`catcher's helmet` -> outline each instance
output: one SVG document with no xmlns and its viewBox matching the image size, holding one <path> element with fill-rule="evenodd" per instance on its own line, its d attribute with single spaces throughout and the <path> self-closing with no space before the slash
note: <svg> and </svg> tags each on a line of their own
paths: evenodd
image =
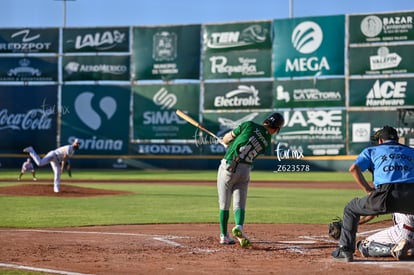
<svg viewBox="0 0 414 275">
<path fill-rule="evenodd" d="M 272 115 L 265 119 L 264 124 L 268 125 L 269 127 L 275 129 L 284 127 L 283 126 L 285 121 L 284 120 L 283 116 L 279 113 L 273 113 Z"/>
</svg>

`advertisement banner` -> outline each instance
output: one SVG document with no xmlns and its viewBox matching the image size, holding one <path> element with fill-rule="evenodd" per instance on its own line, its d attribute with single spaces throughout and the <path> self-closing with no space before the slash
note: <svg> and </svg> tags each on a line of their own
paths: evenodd
<svg viewBox="0 0 414 275">
<path fill-rule="evenodd" d="M 382 128 L 386 125 L 389 125 L 397 129 L 400 136 L 409 129 L 402 128 L 397 125 L 398 118 L 398 111 L 385 111 L 350 111 L 348 115 L 349 117 L 349 154 L 359 154 L 366 147 L 371 145 L 370 137 L 378 130 Z"/>
<path fill-rule="evenodd" d="M 408 11 L 406 12 L 384 13 L 373 14 L 355 15 L 349 15 L 349 43 L 363 43 L 386 42 L 397 42 L 414 41 L 414 32 L 413 23 L 414 11 Z"/>
<path fill-rule="evenodd" d="M 54 149 L 56 145 L 57 121 L 58 112 L 57 99 L 57 86 L 45 86 L 0 86 L 0 148 L 0 153 L 9 153 L 22 154 L 23 147 L 32 146 L 40 153 L 46 153 L 50 150 Z"/>
<path fill-rule="evenodd" d="M 256 51 L 237 51 L 216 53 L 208 52 L 210 53 L 205 53 L 203 63 L 203 79 L 228 79 L 251 78 L 267 78 L 271 77 L 271 50 L 258 50 Z"/>
<path fill-rule="evenodd" d="M 274 108 L 299 108 L 308 107 L 312 108 L 319 107 L 345 107 L 345 78 L 331 78 L 329 79 L 320 79 L 316 80 L 312 79 L 302 80 L 290 80 L 274 81 L 274 98 L 275 99 Z"/>
<path fill-rule="evenodd" d="M 278 19 L 274 20 L 273 29 L 273 45 L 274 77 L 295 77 L 308 76 L 331 75 L 344 75 L 345 45 L 345 15 L 334 16 L 314 17 L 287 19 Z"/>
<path fill-rule="evenodd" d="M 58 72 L 57 65 L 58 61 L 57 57 L 0 57 L 0 81 L 58 81 Z"/>
<path fill-rule="evenodd" d="M 214 112 L 204 113 L 202 118 L 203 126 L 212 132 L 218 137 L 222 137 L 228 132 L 232 130 L 236 127 L 243 122 L 248 121 L 252 121 L 261 125 L 263 122 L 272 112 L 263 112 L 255 111 L 251 112 L 247 111 L 230 111 L 228 112 Z M 198 139 L 196 143 L 198 146 L 202 146 L 203 152 L 205 154 L 211 154 L 215 155 L 218 154 L 222 155 L 225 153 L 225 149 L 222 145 L 217 143 L 217 140 L 207 135 L 202 135 L 202 137 Z M 270 147 L 266 153 L 268 155 L 272 154 Z"/>
<path fill-rule="evenodd" d="M 234 23 L 220 24 L 209 24 L 203 25 L 203 52 L 225 52 L 237 50 L 237 51 L 244 50 L 272 49 L 271 34 L 271 21 L 259 21 L 255 22 Z"/>
<path fill-rule="evenodd" d="M 204 110 L 233 109 L 265 109 L 272 108 L 272 87 L 273 83 L 270 81 L 263 81 L 259 82 L 243 82 L 209 83 L 205 83 L 204 88 Z"/>
<path fill-rule="evenodd" d="M 157 85 L 143 85 L 133 86 L 133 139 L 184 139 L 193 140 L 196 128 L 181 118 L 176 113 L 176 108 L 181 110 L 197 121 L 199 121 L 200 86 L 197 84 L 185 84 Z"/>
<path fill-rule="evenodd" d="M 141 142 L 136 145 L 134 153 L 140 155 L 200 155 L 200 147 L 195 144 L 171 143 L 145 143 Z"/>
<path fill-rule="evenodd" d="M 78 154 L 111 155 L 109 154 L 127 154 L 129 150 L 130 101 L 131 91 L 130 86 L 92 85 L 64 85 L 62 88 L 62 111 L 61 118 L 62 122 L 61 131 L 61 144 L 71 143 L 76 138 L 80 139 L 81 145 Z"/>
<path fill-rule="evenodd" d="M 412 61 L 412 54 L 414 50 L 414 44 L 409 45 L 386 46 L 366 47 L 353 47 L 349 49 L 349 73 L 352 75 L 378 75 L 399 74 L 414 73 L 414 65 Z"/>
<path fill-rule="evenodd" d="M 130 36 L 128 27 L 101 27 L 97 28 L 63 28 L 63 53 L 86 52 L 129 52 Z"/>
<path fill-rule="evenodd" d="M 346 115 L 345 110 L 337 109 L 334 110 L 330 109 L 322 110 L 324 109 L 315 109 L 301 110 L 296 109 L 292 110 L 287 110 L 282 112 L 285 119 L 285 124 L 283 128 L 277 136 L 277 141 L 286 147 L 290 147 L 307 155 L 332 155 L 345 154 L 344 140 L 346 139 Z"/>
<path fill-rule="evenodd" d="M 410 91 L 414 89 L 414 78 L 387 78 L 385 79 L 351 79 L 349 82 L 349 94 L 350 92 L 349 103 L 349 107 L 402 107 L 408 105 L 414 105 L 414 96 L 410 95 Z"/>
<path fill-rule="evenodd" d="M 130 56 L 120 56 L 116 55 L 112 56 L 108 55 L 95 55 L 93 56 L 64 56 L 62 60 L 62 67 L 63 81 L 95 80 L 107 80 L 118 81 L 122 80 L 126 81 L 130 80 Z"/>
<path fill-rule="evenodd" d="M 137 27 L 133 28 L 134 35 L 133 48 L 133 66 L 135 70 L 135 79 L 140 80 L 195 79 L 199 79 L 200 73 L 200 39 L 201 25 L 189 25 L 187 26 L 174 26 L 152 27 Z"/>
<path fill-rule="evenodd" d="M 11 29 L 0 29 L 0 53 L 59 53 L 59 28 L 13 28 Z"/>
</svg>

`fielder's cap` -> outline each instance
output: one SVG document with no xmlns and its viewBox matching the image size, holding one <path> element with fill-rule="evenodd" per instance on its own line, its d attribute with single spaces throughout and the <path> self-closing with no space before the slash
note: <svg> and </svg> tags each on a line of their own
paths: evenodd
<svg viewBox="0 0 414 275">
<path fill-rule="evenodd" d="M 384 140 L 393 140 L 395 141 L 399 139 L 398 134 L 395 128 L 394 128 L 390 126 L 386 125 L 380 130 L 379 137 L 380 138 Z"/>
<path fill-rule="evenodd" d="M 264 124 L 267 124 L 270 128 L 274 129 L 281 128 L 283 127 L 285 120 L 284 122 L 284 117 L 279 113 L 273 113 L 272 115 L 265 119 Z"/>
<path fill-rule="evenodd" d="M 80 145 L 80 141 L 76 138 L 73 143 L 73 145 L 78 145 L 79 146 Z"/>
<path fill-rule="evenodd" d="M 27 161 L 31 161 L 30 158 L 27 158 Z"/>
</svg>

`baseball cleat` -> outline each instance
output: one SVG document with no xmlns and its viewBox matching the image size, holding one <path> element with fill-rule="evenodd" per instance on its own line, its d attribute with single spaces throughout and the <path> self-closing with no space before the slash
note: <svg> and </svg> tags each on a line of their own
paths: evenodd
<svg viewBox="0 0 414 275">
<path fill-rule="evenodd" d="M 394 246 L 391 250 L 391 255 L 398 260 L 401 260 L 407 258 L 408 254 L 408 251 L 410 247 L 409 243 L 407 240 L 403 239 Z"/>
<path fill-rule="evenodd" d="M 23 152 L 28 153 L 29 153 L 33 151 L 33 147 L 31 146 L 25 148 L 24 147 Z"/>
<path fill-rule="evenodd" d="M 332 254 L 331 254 L 334 259 L 339 261 L 352 262 L 353 260 L 353 252 L 345 247 L 339 247 L 339 248 L 332 252 Z"/>
<path fill-rule="evenodd" d="M 220 235 L 220 244 L 231 245 L 231 244 L 235 244 L 235 240 L 227 235 Z"/>
<path fill-rule="evenodd" d="M 247 237 L 240 228 L 236 226 L 236 227 L 233 228 L 232 231 L 233 236 L 238 240 L 241 246 L 242 247 L 244 248 L 250 246 L 251 244 L 248 238 Z"/>
</svg>

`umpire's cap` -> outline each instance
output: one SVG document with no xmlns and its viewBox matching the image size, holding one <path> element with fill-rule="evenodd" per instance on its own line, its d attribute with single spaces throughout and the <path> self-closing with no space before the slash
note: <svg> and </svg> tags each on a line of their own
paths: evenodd
<svg viewBox="0 0 414 275">
<path fill-rule="evenodd" d="M 282 128 L 284 124 L 285 121 L 283 116 L 279 113 L 273 113 L 272 115 L 265 119 L 264 124 L 269 126 L 270 128 L 275 129 Z"/>
<path fill-rule="evenodd" d="M 390 126 L 386 125 L 381 130 L 379 134 L 379 138 L 385 140 L 393 140 L 395 141 L 399 139 L 398 134 L 395 128 L 394 128 Z"/>
</svg>

